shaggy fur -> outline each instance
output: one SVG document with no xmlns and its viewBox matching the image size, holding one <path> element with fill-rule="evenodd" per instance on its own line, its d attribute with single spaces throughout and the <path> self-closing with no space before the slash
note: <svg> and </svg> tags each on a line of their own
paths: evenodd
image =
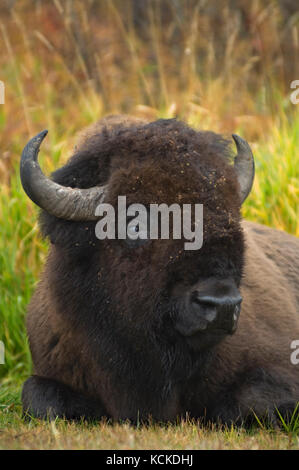
<svg viewBox="0 0 299 470">
<path fill-rule="evenodd" d="M 231 159 L 230 142 L 211 132 L 197 132 L 177 120 L 161 120 L 151 123 L 124 117 L 111 117 L 101 121 L 86 132 L 69 162 L 52 176 L 55 181 L 66 186 L 85 188 L 108 183 L 108 193 L 105 201 L 115 205 L 118 195 L 127 195 L 127 204 L 174 203 L 202 203 L 204 208 L 204 244 L 199 251 L 183 251 L 184 240 L 150 240 L 141 246 L 132 247 L 124 240 L 98 240 L 95 236 L 95 222 L 80 223 L 61 220 L 43 212 L 40 221 L 43 234 L 51 240 L 51 247 L 45 269 L 29 307 L 27 326 L 34 367 L 34 375 L 26 381 L 23 390 L 23 409 L 38 417 L 55 416 L 97 418 L 104 416 L 114 419 L 146 420 L 150 415 L 154 420 L 172 421 L 185 414 L 222 422 L 245 422 L 254 413 L 274 419 L 276 407 L 286 413 L 292 410 L 299 399 L 299 366 L 290 364 L 291 341 L 299 338 L 299 241 L 290 235 L 248 222 L 241 223 L 239 187 Z M 184 292 L 208 278 L 233 279 L 241 289 L 243 303 L 237 333 L 208 348 L 197 338 L 185 339 L 172 328 L 179 308 L 178 297 Z"/>
</svg>

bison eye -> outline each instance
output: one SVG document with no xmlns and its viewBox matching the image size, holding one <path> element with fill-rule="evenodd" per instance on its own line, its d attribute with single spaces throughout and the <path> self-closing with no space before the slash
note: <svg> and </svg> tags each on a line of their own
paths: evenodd
<svg viewBox="0 0 299 470">
<path fill-rule="evenodd" d="M 127 230 L 128 235 L 133 237 L 138 233 L 140 233 L 140 230 L 139 223 L 131 225 L 129 223 Z"/>
<path fill-rule="evenodd" d="M 136 222 L 136 219 L 132 219 L 127 225 L 127 237 L 126 239 L 127 245 L 133 248 L 136 247 L 143 245 L 149 240 L 149 235 L 148 230 L 147 223 L 143 223 L 140 221 Z"/>
</svg>

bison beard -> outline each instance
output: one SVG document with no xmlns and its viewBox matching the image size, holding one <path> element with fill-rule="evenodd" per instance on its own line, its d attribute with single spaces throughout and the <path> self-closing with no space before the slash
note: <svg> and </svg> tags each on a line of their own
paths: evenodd
<svg viewBox="0 0 299 470">
<path fill-rule="evenodd" d="M 87 131 L 74 155 L 64 167 L 54 173 L 53 178 L 61 186 L 85 189 L 105 186 L 105 201 L 115 206 L 119 194 L 127 195 L 128 203 L 202 203 L 204 208 L 204 242 L 201 250 L 193 252 L 183 251 L 184 240 L 151 240 L 134 248 L 123 240 L 98 240 L 95 236 L 95 220 L 73 220 L 58 217 L 54 207 L 42 212 L 40 220 L 42 233 L 51 240 L 50 252 L 41 280 L 29 306 L 27 326 L 35 373 L 25 382 L 22 395 L 24 412 L 40 418 L 53 417 L 128 420 L 134 423 L 147 420 L 172 421 L 187 414 L 209 421 L 243 423 L 250 422 L 254 413 L 275 422 L 278 409 L 286 415 L 292 412 L 299 397 L 299 372 L 290 362 L 290 342 L 299 337 L 298 293 L 299 265 L 299 240 L 286 234 L 257 225 L 240 221 L 240 205 L 249 192 L 253 175 L 245 176 L 243 170 L 244 159 L 234 166 L 230 165 L 229 142 L 212 132 L 197 132 L 175 120 L 162 120 L 152 123 L 121 117 L 112 117 L 101 121 Z M 235 136 L 240 158 L 247 144 Z M 240 291 L 243 299 L 241 315 L 238 323 L 241 299 Z M 38 203 L 39 194 L 35 190 L 33 199 Z M 28 194 L 32 189 L 26 182 L 24 186 Z"/>
</svg>

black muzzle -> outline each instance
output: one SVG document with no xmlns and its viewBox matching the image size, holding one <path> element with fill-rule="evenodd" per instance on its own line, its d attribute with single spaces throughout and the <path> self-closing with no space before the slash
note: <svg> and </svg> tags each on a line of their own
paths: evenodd
<svg viewBox="0 0 299 470">
<path fill-rule="evenodd" d="M 183 303 L 183 308 L 180 308 L 175 323 L 175 329 L 184 336 L 190 337 L 199 333 L 207 332 L 223 334 L 233 334 L 236 330 L 240 313 L 242 298 L 234 281 L 230 279 L 226 280 L 208 279 L 194 286 L 185 296 Z"/>
</svg>

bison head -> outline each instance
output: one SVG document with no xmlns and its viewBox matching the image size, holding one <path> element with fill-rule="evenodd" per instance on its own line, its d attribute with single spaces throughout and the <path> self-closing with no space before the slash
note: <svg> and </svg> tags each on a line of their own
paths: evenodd
<svg viewBox="0 0 299 470">
<path fill-rule="evenodd" d="M 135 122 L 129 126 L 104 126 L 86 139 L 66 165 L 54 173 L 52 181 L 43 175 L 37 160 L 39 147 L 47 132 L 42 132 L 30 141 L 23 151 L 21 165 L 22 184 L 29 197 L 42 209 L 41 224 L 43 232 L 53 243 L 50 258 L 51 268 L 51 286 L 57 307 L 65 315 L 71 315 L 87 329 L 94 329 L 106 339 L 116 335 L 119 344 L 134 336 L 134 347 L 138 352 L 157 343 L 171 345 L 182 344 L 190 350 L 202 350 L 218 342 L 236 329 L 242 299 L 239 292 L 244 256 L 244 244 L 240 220 L 240 207 L 250 192 L 254 175 L 254 161 L 249 145 L 240 137 L 233 135 L 238 154 L 232 160 L 229 141 L 211 132 L 198 132 L 176 120 L 160 120 L 152 123 Z M 126 195 L 127 203 L 140 203 L 147 207 L 151 204 L 203 204 L 203 247 L 197 251 L 184 251 L 184 240 L 146 240 L 141 243 L 130 240 L 98 240 L 95 235 L 95 208 L 103 201 L 116 207 L 118 195 Z"/>
</svg>

